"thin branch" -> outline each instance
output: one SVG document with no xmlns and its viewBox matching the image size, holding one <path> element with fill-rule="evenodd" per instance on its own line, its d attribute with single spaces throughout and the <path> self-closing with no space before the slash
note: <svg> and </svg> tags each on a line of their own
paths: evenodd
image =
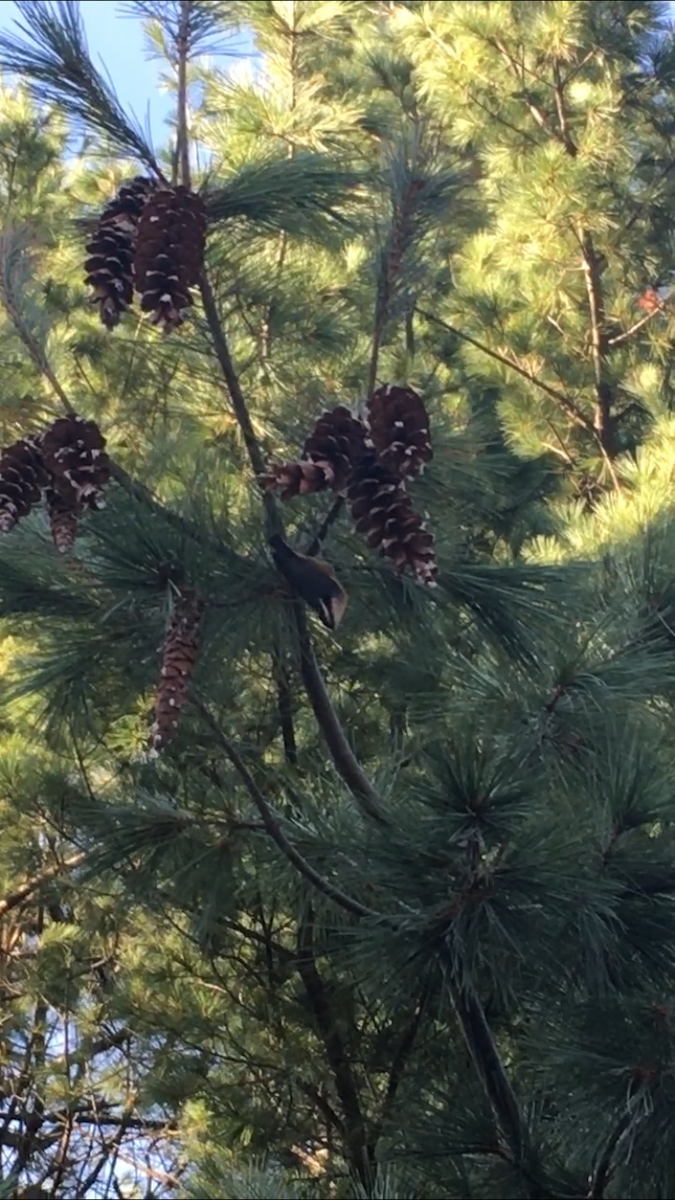
<svg viewBox="0 0 675 1200">
<path fill-rule="evenodd" d="M 261 817 L 266 830 L 277 846 L 304 878 L 325 895 L 351 914 L 358 917 L 372 917 L 378 915 L 343 892 L 313 868 L 296 849 L 284 834 L 278 821 L 234 745 L 225 735 L 208 708 L 200 700 L 194 700 L 195 706 L 209 725 L 217 740 L 242 780 Z"/>
<path fill-rule="evenodd" d="M 368 1183 L 370 1172 L 370 1153 L 357 1085 L 352 1071 L 349 1053 L 342 1036 L 336 1015 L 333 1010 L 330 994 L 317 969 L 314 951 L 314 919 L 311 909 L 299 922 L 297 940 L 297 970 L 304 986 L 331 1071 L 344 1118 L 344 1147 L 353 1169 L 364 1185 Z"/>
<path fill-rule="evenodd" d="M 393 1056 L 380 1116 L 376 1125 L 377 1133 L 372 1137 L 374 1141 L 378 1140 L 387 1121 L 391 1116 L 399 1087 L 403 1078 L 407 1063 L 413 1051 L 422 1022 L 431 994 L 431 984 L 428 979 L 424 984 L 420 998 L 416 1005 L 411 1019 L 404 1031 L 400 1041 Z"/>
<path fill-rule="evenodd" d="M 288 672 L 283 663 L 274 655 L 273 660 L 273 672 L 275 677 L 277 694 L 277 706 L 286 762 L 295 767 L 298 761 L 297 742 L 295 734 L 294 719 L 293 697 L 290 685 Z"/>
<path fill-rule="evenodd" d="M 627 329 L 617 336 L 607 340 L 607 346 L 614 348 L 622 344 L 656 317 L 663 312 L 663 306 L 659 306 L 640 319 Z"/>
<path fill-rule="evenodd" d="M 587 1194 L 588 1200 L 603 1200 L 605 1189 L 610 1180 L 615 1152 L 635 1119 L 635 1114 L 627 1110 L 623 1115 L 610 1135 L 593 1174 L 590 1179 L 589 1190 Z"/>
<path fill-rule="evenodd" d="M 607 368 L 606 314 L 601 276 L 601 259 L 595 249 L 592 237 L 589 231 L 582 229 L 577 235 L 581 250 L 591 325 L 591 342 L 596 401 L 593 425 L 599 447 L 616 491 L 621 492 L 621 486 L 613 464 L 614 447 L 613 392 Z"/>
<path fill-rule="evenodd" d="M 605 357 L 607 348 L 605 331 L 606 321 L 604 298 L 600 272 L 600 259 L 596 252 L 591 234 L 586 230 L 581 230 L 577 235 L 582 257 L 584 276 L 586 286 L 591 326 L 591 344 L 596 396 L 596 406 L 594 426 L 604 448 L 610 451 L 612 430 L 611 423 L 612 392 L 607 376 Z"/>
<path fill-rule="evenodd" d="M 338 496 L 334 501 L 325 517 L 304 552 L 309 556 L 315 556 L 320 550 L 323 545 L 328 533 L 339 517 L 344 506 L 345 501 L 343 496 Z"/>
<path fill-rule="evenodd" d="M 360 804 L 365 814 L 381 825 L 389 825 L 389 819 L 385 815 L 381 799 L 354 754 L 333 706 L 315 656 L 309 635 L 304 609 L 297 602 L 294 606 L 294 615 L 299 642 L 302 678 L 317 722 L 323 734 L 336 770 Z"/>
<path fill-rule="evenodd" d="M 187 113 L 187 66 L 191 41 L 190 34 L 191 30 L 192 0 L 180 0 L 180 20 L 176 38 L 177 68 L 177 112 L 176 157 L 180 171 L 180 183 L 187 188 L 191 187 L 190 170 L 190 152 Z"/>
<path fill-rule="evenodd" d="M 553 388 L 524 368 L 514 360 L 503 354 L 493 349 L 426 310 L 416 307 L 420 315 L 484 353 L 489 357 L 514 371 L 559 404 L 575 423 L 590 433 L 594 435 L 595 431 L 593 423 L 573 401 L 563 393 Z"/>
<path fill-rule="evenodd" d="M 560 133 L 560 139 L 570 157 L 577 157 L 578 149 L 570 134 L 565 99 L 565 82 L 561 75 L 559 63 L 554 64 L 555 86 L 555 97 Z"/>
<path fill-rule="evenodd" d="M 205 315 L 213 343 L 214 351 L 222 372 L 236 418 L 239 424 L 253 471 L 257 476 L 265 473 L 265 463 L 250 417 L 247 406 L 230 352 L 227 340 L 219 318 L 217 306 L 206 272 L 202 272 L 200 288 Z M 263 497 L 267 515 L 269 532 L 281 532 L 281 524 L 276 503 L 270 493 L 264 492 Z"/>
<path fill-rule="evenodd" d="M 9 912 L 19 907 L 28 900 L 44 884 L 52 880 L 62 873 L 80 865 L 84 861 L 86 856 L 84 852 L 80 852 L 62 861 L 51 865 L 25 882 L 20 888 L 4 897 L 0 902 L 0 918 L 5 916 Z"/>
<path fill-rule="evenodd" d="M 25 347 L 31 360 L 38 371 L 50 385 L 67 415 L 74 416 L 74 409 L 53 370 L 44 349 L 26 321 L 16 298 L 12 284 L 12 260 L 19 251 L 27 252 L 27 247 L 9 234 L 6 230 L 0 238 L 2 267 L 0 271 L 0 293 L 3 304 L 18 336 Z"/>
</svg>

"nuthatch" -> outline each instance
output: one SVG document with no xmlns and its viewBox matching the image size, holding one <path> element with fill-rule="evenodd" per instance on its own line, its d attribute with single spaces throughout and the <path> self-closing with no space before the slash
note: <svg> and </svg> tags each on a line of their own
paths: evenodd
<svg viewBox="0 0 675 1200">
<path fill-rule="evenodd" d="M 337 579 L 332 567 L 323 560 L 301 554 L 290 547 L 279 534 L 274 534 L 269 541 L 276 567 L 284 576 L 296 594 L 310 607 L 316 611 L 324 625 L 331 630 L 335 630 L 341 621 L 348 603 L 347 595 Z"/>
</svg>

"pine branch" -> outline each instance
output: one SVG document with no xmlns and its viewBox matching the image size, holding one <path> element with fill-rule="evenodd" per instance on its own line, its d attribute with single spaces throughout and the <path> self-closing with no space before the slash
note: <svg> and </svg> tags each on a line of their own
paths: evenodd
<svg viewBox="0 0 675 1200">
<path fill-rule="evenodd" d="M 282 662 L 275 656 L 272 663 L 277 692 L 277 708 L 286 762 L 293 767 L 298 764 L 297 742 L 295 733 L 293 699 L 288 672 Z"/>
<path fill-rule="evenodd" d="M 316 719 L 322 731 L 336 768 L 368 815 L 381 823 L 385 822 L 380 799 L 354 755 L 335 712 L 313 652 L 303 609 L 299 603 L 294 603 L 294 613 L 299 642 L 302 676 Z M 235 415 L 242 431 L 252 468 L 257 475 L 264 474 L 265 463 L 253 428 L 248 409 L 230 353 L 226 336 L 220 321 L 215 300 L 205 270 L 200 283 L 203 304 L 216 355 L 231 399 Z M 269 534 L 283 531 L 277 503 L 271 493 L 263 493 Z"/>
<path fill-rule="evenodd" d="M 530 1200 L 560 1200 L 544 1182 L 520 1107 L 500 1057 L 482 1006 L 470 987 L 457 981 L 455 966 L 446 947 L 442 947 L 440 953 L 445 973 L 447 990 L 455 1013 L 482 1085 L 507 1146 L 512 1164 L 522 1172 Z"/>
<path fill-rule="evenodd" d="M 218 48 L 219 35 L 234 28 L 235 21 L 226 10 L 227 6 L 208 0 L 191 0 L 189 24 L 182 32 L 187 35 L 187 55 L 190 60 L 197 55 L 215 52 Z M 183 0 L 127 0 L 117 6 L 121 15 L 156 23 L 162 30 L 167 32 L 175 45 L 180 37 L 183 18 Z"/>
<path fill-rule="evenodd" d="M 112 87 L 95 68 L 90 59 L 78 4 L 72 0 L 57 0 L 53 4 L 43 0 L 15 0 L 23 21 L 16 24 L 24 37 L 0 33 L 0 70 L 17 75 L 39 105 L 54 104 L 61 107 L 81 130 L 103 132 L 117 150 L 138 159 L 160 178 L 162 174 L 152 151 L 139 126 L 129 120 Z"/>
<path fill-rule="evenodd" d="M 239 424 L 253 471 L 257 476 L 265 472 L 265 461 L 259 446 L 234 364 L 230 352 L 228 342 L 219 317 L 216 301 L 207 276 L 204 270 L 200 283 L 200 288 L 204 310 L 214 349 L 232 404 L 235 416 Z M 270 504 L 268 492 L 263 495 L 273 531 L 280 531 L 275 504 Z"/>
<path fill-rule="evenodd" d="M 646 325 L 663 312 L 663 307 L 659 306 L 641 318 L 626 330 L 612 338 L 608 338 L 607 343 L 609 347 L 614 348 L 624 343 L 631 337 Z"/>
<path fill-rule="evenodd" d="M 613 449 L 612 424 L 612 411 L 613 395 L 606 367 L 606 320 L 604 296 L 601 278 L 601 260 L 595 249 L 591 233 L 582 229 L 577 235 L 581 251 L 588 301 L 591 330 L 591 345 L 596 397 L 596 405 L 594 425 L 598 439 L 603 449 L 611 456 Z"/>
<path fill-rule="evenodd" d="M 312 867 L 286 837 L 278 821 L 233 743 L 228 739 L 211 713 L 203 702 L 195 700 L 195 706 L 208 724 L 221 747 L 239 775 L 259 813 L 268 834 L 289 861 L 307 881 L 345 910 L 358 917 L 372 917 L 378 915 L 344 893 Z"/>
<path fill-rule="evenodd" d="M 315 657 L 303 608 L 297 602 L 294 606 L 294 615 L 299 642 L 302 677 L 315 717 L 324 737 L 336 769 L 368 817 L 381 825 L 390 825 L 389 819 L 385 815 L 381 799 L 353 753 L 333 706 Z"/>
<path fill-rule="evenodd" d="M 222 187 L 208 190 L 203 194 L 211 226 L 237 219 L 245 219 L 263 232 L 282 232 L 308 240 L 324 242 L 334 233 L 341 237 L 354 228 L 354 221 L 347 211 L 347 201 L 352 205 L 365 202 L 368 176 L 334 162 L 324 154 L 305 152 L 286 158 L 246 165 Z"/>
</svg>

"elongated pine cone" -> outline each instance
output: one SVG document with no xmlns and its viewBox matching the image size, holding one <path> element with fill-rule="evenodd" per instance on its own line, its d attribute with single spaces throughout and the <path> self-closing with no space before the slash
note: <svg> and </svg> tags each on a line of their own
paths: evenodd
<svg viewBox="0 0 675 1200">
<path fill-rule="evenodd" d="M 141 309 L 151 315 L 151 322 L 167 332 L 183 323 L 183 310 L 193 304 L 189 289 L 198 283 L 204 260 L 206 232 L 206 211 L 203 199 L 182 186 L 157 190 L 145 207 L 140 221 L 134 259 L 135 286 L 141 297 Z"/>
<path fill-rule="evenodd" d="M 430 438 L 429 419 L 422 399 L 412 388 L 395 385 L 387 385 L 374 391 L 368 402 L 369 439 L 377 453 L 380 462 L 400 478 L 413 477 L 422 473 L 425 464 L 431 461 L 433 454 Z"/>
<path fill-rule="evenodd" d="M 347 485 L 354 467 L 364 456 L 366 431 L 363 423 L 356 418 L 346 406 L 340 405 L 323 413 L 318 419 L 312 432 L 304 444 L 301 461 L 283 463 L 271 468 L 270 472 L 260 477 L 261 486 L 267 490 L 279 490 L 282 500 L 289 500 L 296 496 L 313 493 L 331 488 L 337 492 L 342 492 Z"/>
<path fill-rule="evenodd" d="M 93 291 L 90 303 L 98 305 L 100 320 L 110 330 L 118 324 L 121 316 L 132 304 L 134 287 L 133 266 L 134 246 L 141 214 L 148 198 L 157 187 L 155 180 L 139 176 L 121 187 L 116 197 L 103 211 L 95 231 L 86 245 L 85 281 Z"/>
<path fill-rule="evenodd" d="M 3 450 L 0 456 L 0 532 L 4 533 L 9 532 L 20 519 L 28 514 L 33 506 L 40 500 L 43 487 L 48 484 L 49 474 L 44 464 L 39 437 L 28 437 L 19 440 Z"/>
<path fill-rule="evenodd" d="M 203 610 L 203 602 L 192 589 L 186 589 L 178 598 L 166 635 L 162 651 L 161 679 L 157 691 L 155 706 L 155 716 L 150 738 L 150 750 L 157 753 L 170 742 L 174 735 L 187 695 L 187 691 L 199 650 L 199 633 Z"/>
<path fill-rule="evenodd" d="M 78 416 L 58 418 L 42 436 L 41 443 L 44 464 L 54 477 L 59 491 L 67 493 L 68 485 L 74 489 L 77 501 L 88 509 L 101 509 L 105 504 L 103 489 L 110 479 L 110 461 L 105 449 L 105 440 L 96 423 Z"/>
<path fill-rule="evenodd" d="M 355 473 L 347 491 L 356 531 L 364 537 L 369 547 L 390 558 L 398 574 L 408 569 L 425 585 L 435 586 L 437 570 L 435 559 L 433 535 L 427 530 L 420 515 L 416 513 L 402 483 L 389 471 L 378 462 L 373 454 L 369 460 L 365 460 Z"/>
<path fill-rule="evenodd" d="M 76 541 L 79 523 L 84 508 L 76 493 L 76 490 L 63 479 L 60 486 L 54 486 L 55 481 L 45 488 L 44 499 L 52 537 L 55 546 L 59 553 L 65 554 L 71 551 Z"/>
</svg>

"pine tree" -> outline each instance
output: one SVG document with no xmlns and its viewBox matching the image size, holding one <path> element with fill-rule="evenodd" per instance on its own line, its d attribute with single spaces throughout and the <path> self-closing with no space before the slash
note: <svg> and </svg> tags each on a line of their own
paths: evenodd
<svg viewBox="0 0 675 1200">
<path fill-rule="evenodd" d="M 675 1191 L 671 1071 L 672 855 L 672 420 L 669 410 L 670 145 L 672 46 L 664 39 L 663 6 L 643 3 L 219 3 L 132 4 L 174 75 L 177 113 L 170 147 L 156 157 L 88 58 L 76 5 L 18 4 L 24 31 L 0 36 L 0 66 L 26 88 L 8 99 L 57 132 L 50 154 L 17 153 L 21 180 L 2 244 L 2 344 L 10 362 L 0 413 L 5 439 L 0 492 L 17 518 L 1 539 L 0 608 L 6 642 L 2 914 L 22 917 L 5 950 L 10 1009 L 3 1047 L 19 1101 L 5 1099 L 2 1169 L 12 1195 L 359 1196 L 667 1197 Z M 256 36 L 257 72 L 226 74 L 201 57 L 242 28 Z M 321 578 L 350 594 L 339 630 L 314 621 Z M 64 161 L 67 123 L 95 138 L 96 157 Z M 96 265 L 88 248 L 122 207 L 126 224 Z M 153 184 L 130 220 L 128 190 L 140 175 Z M 299 554 L 294 572 L 275 568 L 281 538 Z M 78 511 L 56 512 L 65 490 Z M 53 522 L 72 521 L 60 544 Z"/>
</svg>

